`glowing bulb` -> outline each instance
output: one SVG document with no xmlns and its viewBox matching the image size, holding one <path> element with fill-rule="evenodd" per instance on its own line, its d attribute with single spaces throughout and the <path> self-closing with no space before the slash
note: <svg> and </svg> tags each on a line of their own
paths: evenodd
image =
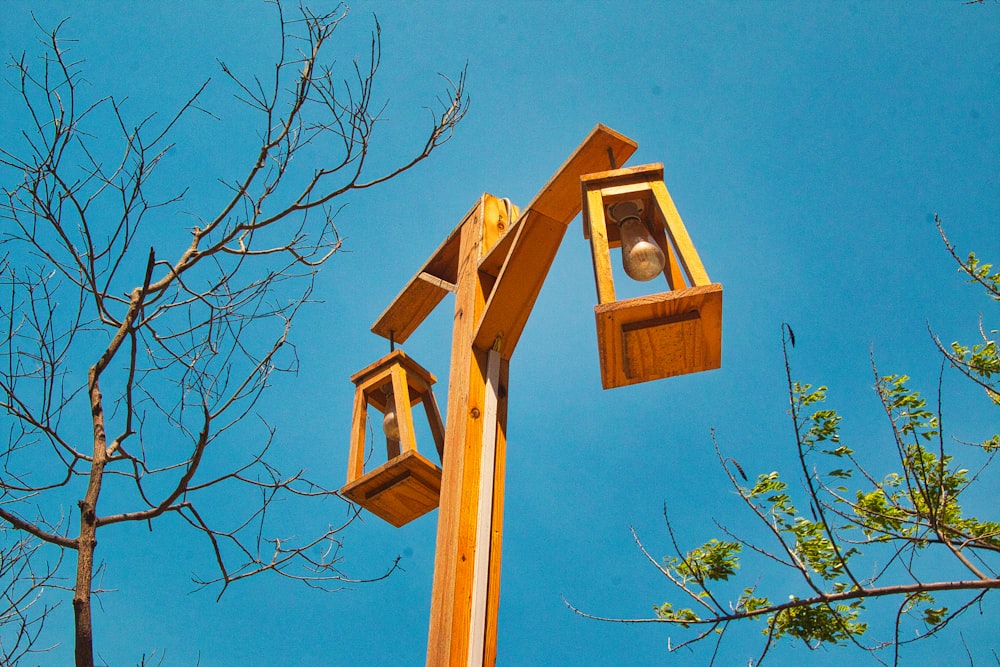
<svg viewBox="0 0 1000 667">
<path fill-rule="evenodd" d="M 394 397 L 391 393 L 387 393 L 386 398 L 387 398 L 382 426 L 384 433 L 389 440 L 395 441 L 399 441 L 400 437 L 399 427 L 397 417 Z"/>
<path fill-rule="evenodd" d="M 663 272 L 665 265 L 665 257 L 661 249 L 655 242 L 648 229 L 639 216 L 642 211 L 641 204 L 635 200 L 616 203 L 610 209 L 611 216 L 618 221 L 622 246 L 622 260 L 624 269 L 627 275 L 636 281 L 650 281 Z"/>
</svg>

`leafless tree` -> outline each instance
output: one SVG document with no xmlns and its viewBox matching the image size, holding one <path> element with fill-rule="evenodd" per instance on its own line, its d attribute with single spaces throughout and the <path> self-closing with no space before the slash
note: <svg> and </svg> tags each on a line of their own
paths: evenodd
<svg viewBox="0 0 1000 667">
<path fill-rule="evenodd" d="M 344 195 L 383 184 L 419 163 L 450 138 L 467 107 L 463 71 L 433 116 L 423 147 L 376 174 L 369 158 L 382 108 L 372 94 L 381 54 L 377 21 L 366 59 L 356 60 L 345 78 L 326 65 L 326 53 L 347 8 L 320 15 L 302 7 L 293 19 L 277 4 L 281 51 L 269 76 L 244 78 L 222 63 L 223 77 L 258 118 L 259 144 L 212 213 L 197 214 L 193 228 L 177 224 L 184 191 L 162 194 L 157 169 L 172 148 L 176 129 L 200 109 L 207 81 L 170 117 L 151 114 L 134 122 L 116 97 L 90 98 L 81 86 L 82 68 L 58 28 L 46 33 L 44 55 L 13 60 L 13 82 L 30 120 L 17 146 L 0 146 L 2 245 L 0 260 L 2 343 L 0 395 L 9 442 L 3 447 L 0 480 L 0 519 L 24 552 L 12 567 L 25 567 L 40 547 L 75 556 L 72 584 L 77 665 L 94 665 L 91 615 L 98 531 L 115 525 L 178 516 L 206 541 L 217 568 L 199 583 L 220 587 L 267 570 L 329 588 L 346 579 L 338 568 L 341 524 L 305 541 L 269 536 L 268 512 L 279 497 L 331 498 L 336 494 L 299 474 L 282 474 L 268 461 L 276 430 L 255 409 L 276 373 L 295 372 L 298 360 L 288 334 L 295 316 L 311 297 L 316 272 L 342 245 L 333 221 Z M 9 596 L 8 620 L 22 618 L 56 569 L 51 567 Z M 216 517 L 220 498 L 238 488 L 254 491 L 256 502 L 234 526 Z M 41 617 L 35 616 L 16 645 L 3 647 L 14 659 L 37 634 Z M 321 149 L 325 161 L 307 172 L 293 157 Z M 242 440 L 251 421 L 259 425 L 255 445 Z M 75 502 L 77 509 L 67 518 L 60 509 Z"/>
</svg>

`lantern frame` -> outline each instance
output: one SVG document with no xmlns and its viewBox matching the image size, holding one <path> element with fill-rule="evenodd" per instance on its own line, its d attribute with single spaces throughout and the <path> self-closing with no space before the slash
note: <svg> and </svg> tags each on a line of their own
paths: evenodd
<svg viewBox="0 0 1000 667">
<path fill-rule="evenodd" d="M 351 442 L 346 485 L 339 490 L 341 494 L 398 528 L 436 508 L 439 502 L 442 469 L 417 452 L 412 408 L 422 402 L 428 420 L 432 437 L 439 454 L 443 460 L 444 429 L 438 407 L 431 388 L 436 381 L 435 377 L 400 350 L 394 351 L 353 375 L 350 380 L 356 385 L 352 422 Z M 390 394 L 394 404 L 399 433 L 399 441 L 386 437 L 387 462 L 369 472 L 364 472 L 366 432 L 369 406 L 385 415 Z"/>
<path fill-rule="evenodd" d="M 662 163 L 645 165 L 590 174 L 581 177 L 584 237 L 590 239 L 598 301 L 595 311 L 602 382 L 606 389 L 721 367 L 721 337 L 722 285 L 711 282 L 664 183 Z M 663 252 L 666 261 L 663 272 L 669 291 L 620 301 L 616 300 L 610 253 L 611 248 L 622 247 L 618 225 L 608 222 L 608 208 L 615 203 L 637 199 L 642 205 L 642 220 Z"/>
</svg>

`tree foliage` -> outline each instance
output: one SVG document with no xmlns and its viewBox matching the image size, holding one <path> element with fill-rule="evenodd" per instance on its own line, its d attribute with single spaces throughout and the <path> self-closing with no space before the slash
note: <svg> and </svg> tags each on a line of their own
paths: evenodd
<svg viewBox="0 0 1000 667">
<path fill-rule="evenodd" d="M 327 54 L 347 8 L 317 14 L 302 6 L 295 17 L 276 4 L 280 40 L 272 72 L 249 78 L 220 62 L 223 78 L 257 123 L 243 167 L 222 179 L 223 193 L 212 203 L 185 201 L 185 189 L 160 176 L 179 128 L 201 113 L 206 81 L 172 115 L 135 115 L 123 100 L 93 94 L 61 25 L 47 34 L 41 55 L 14 57 L 11 82 L 28 120 L 17 143 L 0 146 L 0 328 L 0 405 L 8 441 L 0 450 L 0 567 L 16 557 L 10 613 L 0 615 L 11 630 L 0 643 L 9 663 L 30 644 L 48 611 L 28 604 L 60 570 L 60 559 L 75 570 L 72 582 L 77 664 L 93 665 L 91 609 L 98 532 L 116 525 L 153 522 L 169 516 L 189 525 L 215 571 L 200 575 L 198 582 L 219 587 L 262 572 L 275 572 L 322 587 L 337 587 L 347 576 L 338 569 L 341 524 L 308 538 L 285 538 L 271 516 L 281 497 L 332 499 L 337 495 L 299 472 L 281 473 L 272 459 L 276 429 L 258 409 L 276 374 L 296 371 L 298 359 L 289 335 L 294 318 L 311 299 L 316 271 L 342 247 L 334 222 L 344 195 L 381 185 L 417 164 L 448 140 L 465 111 L 464 74 L 453 84 L 413 151 L 386 168 L 370 160 L 383 108 L 373 92 L 380 61 L 380 36 L 377 22 L 366 54 L 340 75 Z M 40 569 L 35 560 L 43 551 L 52 565 Z M 213 178 L 190 165 L 194 178 Z M 344 523 L 354 517 L 345 503 Z"/>
<path fill-rule="evenodd" d="M 937 405 L 929 405 L 905 375 L 881 374 L 872 360 L 875 393 L 885 413 L 897 467 L 877 472 L 841 435 L 842 415 L 827 403 L 827 388 L 793 380 L 790 354 L 795 342 L 793 329 L 783 324 L 783 347 L 791 418 L 799 467 L 797 477 L 770 471 L 748 480 L 741 465 L 723 454 L 713 434 L 718 459 L 736 492 L 769 540 L 752 539 L 719 524 L 720 535 L 692 549 L 681 549 L 668 518 L 667 523 L 675 554 L 660 561 L 651 555 L 632 531 L 644 554 L 674 586 L 677 596 L 655 607 L 653 619 L 599 619 L 670 624 L 689 634 L 671 650 L 714 639 L 713 660 L 729 626 L 735 622 L 758 622 L 765 638 L 756 663 L 762 662 L 776 641 L 799 640 L 811 648 L 827 645 L 856 645 L 884 664 L 899 664 L 903 647 L 937 633 L 1000 585 L 1000 529 L 995 504 L 969 491 L 997 483 L 994 462 L 1000 448 L 1000 435 L 991 434 L 978 443 L 961 442 L 946 436 L 940 407 L 942 382 L 939 378 Z M 945 344 L 933 337 L 943 355 L 942 376 L 949 365 L 982 387 L 993 403 L 1000 404 L 1000 371 L 995 330 L 986 329 L 980 321 L 978 342 Z M 942 239 L 968 280 L 984 288 L 989 298 L 1000 302 L 1000 272 L 971 253 L 962 259 L 949 242 L 937 220 Z M 872 637 L 873 619 L 884 618 L 884 606 L 868 611 L 877 602 L 894 604 L 891 628 L 886 636 Z M 761 572 L 783 581 L 782 587 L 761 581 Z"/>
</svg>

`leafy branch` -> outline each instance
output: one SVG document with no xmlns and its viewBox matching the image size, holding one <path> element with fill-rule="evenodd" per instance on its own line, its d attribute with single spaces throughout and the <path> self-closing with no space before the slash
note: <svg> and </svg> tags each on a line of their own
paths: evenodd
<svg viewBox="0 0 1000 667">
<path fill-rule="evenodd" d="M 879 474 L 841 438 L 842 415 L 827 404 L 827 387 L 794 381 L 789 357 L 796 341 L 790 327 L 782 325 L 782 339 L 789 403 L 801 483 L 798 494 L 777 471 L 760 473 L 751 484 L 740 465 L 723 454 L 713 431 L 712 438 L 720 465 L 744 505 L 766 537 L 753 539 L 717 524 L 721 534 L 692 549 L 681 549 L 665 510 L 664 515 L 675 555 L 657 561 L 632 531 L 641 550 L 674 587 L 679 597 L 655 606 L 653 618 L 635 619 L 600 617 L 570 607 L 586 618 L 625 623 L 663 623 L 694 634 L 669 647 L 674 651 L 714 637 L 713 663 L 727 628 L 734 622 L 757 621 L 765 638 L 757 662 L 762 662 L 776 642 L 794 639 L 813 649 L 824 645 L 855 645 L 886 665 L 883 653 L 891 650 L 891 664 L 899 664 L 901 648 L 940 631 L 1000 585 L 1000 523 L 990 517 L 992 507 L 979 506 L 971 514 L 965 507 L 970 488 L 995 481 L 994 460 L 1000 447 L 997 434 L 962 450 L 961 462 L 948 446 L 942 421 L 941 398 L 944 368 L 938 382 L 938 402 L 933 408 L 911 385 L 907 375 L 879 374 L 873 359 L 874 389 L 885 415 L 896 468 Z M 998 402 L 996 342 L 980 329 L 984 342 L 968 348 L 957 342 L 948 348 L 935 339 L 945 362 L 985 388 L 994 402 Z M 1000 295 L 1000 274 L 971 254 L 960 259 L 941 231 L 945 244 L 971 282 L 981 285 L 994 300 Z M 874 640 L 868 618 L 876 601 L 895 604 L 891 635 Z M 764 572 L 752 583 L 739 583 L 750 572 Z M 771 574 L 784 590 L 775 594 Z"/>
</svg>

